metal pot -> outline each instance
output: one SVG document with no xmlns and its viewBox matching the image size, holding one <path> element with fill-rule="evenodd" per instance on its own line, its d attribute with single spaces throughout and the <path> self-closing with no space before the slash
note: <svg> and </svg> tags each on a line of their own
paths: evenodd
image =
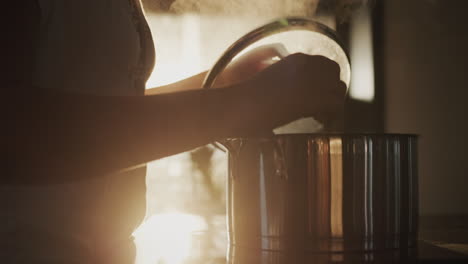
<svg viewBox="0 0 468 264">
<path fill-rule="evenodd" d="M 228 230 L 230 247 L 285 251 L 302 249 L 311 252 L 373 251 L 381 249 L 409 248 L 415 246 L 417 235 L 418 196 L 417 187 L 417 137 L 413 135 L 393 134 L 285 134 L 264 138 L 234 138 L 221 142 L 229 149 L 229 177 L 227 187 Z M 342 82 L 349 83 L 350 69 L 348 57 L 343 46 L 334 31 L 313 20 L 293 17 L 280 19 L 249 32 L 229 47 L 208 73 L 203 84 L 203 88 L 211 88 L 220 74 L 234 58 L 247 48 L 270 36 L 291 31 L 306 31 L 326 37 L 326 45 L 296 50 L 305 43 L 290 46 L 291 50 L 315 54 L 325 51 L 329 52 L 328 56 L 340 65 Z"/>
<path fill-rule="evenodd" d="M 416 135 L 390 134 L 297 134 L 293 135 L 279 135 L 268 138 L 240 138 L 230 139 L 224 142 L 229 151 L 229 172 L 227 200 L 229 241 L 231 246 L 268 250 L 302 249 L 314 252 L 339 252 L 407 248 L 415 246 L 417 241 L 418 213 L 417 140 Z"/>
</svg>

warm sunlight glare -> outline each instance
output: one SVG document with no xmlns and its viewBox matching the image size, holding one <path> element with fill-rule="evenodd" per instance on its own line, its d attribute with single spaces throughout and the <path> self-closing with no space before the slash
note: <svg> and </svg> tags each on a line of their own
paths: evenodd
<svg viewBox="0 0 468 264">
<path fill-rule="evenodd" d="M 147 17 L 148 23 L 152 30 L 153 36 L 155 40 L 156 54 L 156 64 L 154 70 L 146 84 L 147 88 L 155 87 L 172 83 L 183 79 L 202 71 L 201 62 L 200 16 L 193 14 L 188 14 L 179 16 L 165 15 L 152 15 Z"/>
<path fill-rule="evenodd" d="M 370 12 L 368 8 L 364 7 L 356 13 L 355 17 L 351 24 L 350 56 L 353 67 L 350 90 L 349 89 L 350 96 L 354 99 L 368 102 L 372 102 L 375 96 L 374 77 L 374 69 L 372 39 L 372 32 Z"/>
<path fill-rule="evenodd" d="M 224 257 L 227 242 L 224 200 L 213 199 L 209 190 L 207 190 L 199 171 L 194 171 L 189 153 L 183 153 L 178 155 L 158 160 L 147 165 L 147 219 L 134 233 L 137 252 L 135 264 L 177 264 L 186 263 L 200 256 Z M 179 14 L 147 14 L 147 19 L 154 39 L 156 52 L 156 62 L 154 70 L 146 84 L 147 89 L 169 84 L 210 69 L 215 62 L 228 46 L 253 27 L 253 21 L 244 21 L 240 23 L 238 18 L 221 16 L 202 16 L 191 13 Z M 214 169 L 214 173 L 224 179 L 227 160 L 225 154 L 213 155 L 217 165 Z M 218 30 L 225 27 L 230 30 Z M 254 20 L 260 23 L 261 18 Z M 220 187 L 225 185 L 217 183 Z"/>
<path fill-rule="evenodd" d="M 193 215 L 176 212 L 172 212 L 153 215 L 142 224 L 134 233 L 136 245 L 139 249 L 137 254 L 136 263 L 141 264 L 152 264 L 156 263 L 173 264 L 181 264 L 190 256 L 193 249 L 193 234 L 197 232 L 206 229 L 206 224 L 201 217 Z"/>
</svg>

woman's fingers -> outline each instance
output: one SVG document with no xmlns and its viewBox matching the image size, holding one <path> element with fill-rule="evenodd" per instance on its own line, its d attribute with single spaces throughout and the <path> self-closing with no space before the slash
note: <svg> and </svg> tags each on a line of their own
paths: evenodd
<svg viewBox="0 0 468 264">
<path fill-rule="evenodd" d="M 220 79 L 221 83 L 219 84 L 225 85 L 247 80 L 266 68 L 279 61 L 284 57 L 287 56 L 287 52 L 285 48 L 282 44 L 276 43 L 274 44 L 264 45 L 247 52 L 230 63 L 228 67 L 222 74 Z"/>
<path fill-rule="evenodd" d="M 288 53 L 286 49 L 283 44 L 279 43 L 272 43 L 274 44 L 263 45 L 253 49 L 242 56 L 252 56 L 252 58 L 261 59 L 268 59 L 274 57 L 284 58 L 284 57 L 288 56 Z"/>
<path fill-rule="evenodd" d="M 298 53 L 287 56 L 284 59 L 261 72 L 254 78 L 254 86 L 259 95 L 258 100 L 259 104 L 263 107 L 264 118 L 272 125 L 278 126 L 293 121 L 299 118 L 311 116 L 320 121 L 326 121 L 331 119 L 342 111 L 347 88 L 345 84 L 340 80 L 340 68 L 337 63 L 323 56 L 312 56 Z M 277 122 L 284 122 L 280 124 Z"/>
<path fill-rule="evenodd" d="M 273 44 L 265 45 L 252 49 L 254 50 L 249 51 L 234 61 L 233 64 L 235 66 L 250 70 L 250 74 L 254 74 L 262 70 L 280 60 L 284 57 L 288 55 L 286 49 L 282 44 L 278 43 Z"/>
</svg>

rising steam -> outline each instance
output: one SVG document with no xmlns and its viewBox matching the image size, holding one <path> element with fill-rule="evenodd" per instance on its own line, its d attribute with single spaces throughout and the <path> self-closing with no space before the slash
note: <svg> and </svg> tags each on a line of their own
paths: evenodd
<svg viewBox="0 0 468 264">
<path fill-rule="evenodd" d="M 298 16 L 311 15 L 315 12 L 318 0 L 296 0 L 292 1 L 276 0 L 213 0 L 176 0 L 171 6 L 171 11 L 176 13 L 191 12 L 206 14 L 211 14 L 235 16 L 269 16 L 296 15 Z"/>
<path fill-rule="evenodd" d="M 339 21 L 346 21 L 354 11 L 363 5 L 369 5 L 373 0 L 175 0 L 170 6 L 169 11 L 175 13 L 193 13 L 217 15 L 236 16 L 266 16 L 270 17 L 291 16 L 313 16 L 319 13 L 333 14 Z"/>
</svg>

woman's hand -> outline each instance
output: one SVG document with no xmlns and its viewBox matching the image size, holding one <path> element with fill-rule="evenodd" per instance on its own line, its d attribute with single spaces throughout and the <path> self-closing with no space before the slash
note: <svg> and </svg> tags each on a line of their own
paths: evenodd
<svg viewBox="0 0 468 264">
<path fill-rule="evenodd" d="M 234 84 L 251 79 L 255 75 L 288 55 L 286 48 L 280 43 L 271 44 L 260 46 L 249 51 L 232 61 L 220 76 L 216 82 L 215 86 L 225 86 Z"/>
<path fill-rule="evenodd" d="M 259 110 L 263 111 L 264 119 L 261 125 L 266 129 L 272 129 L 279 126 L 302 117 L 311 116 L 320 121 L 328 120 L 341 110 L 343 106 L 346 92 L 346 85 L 340 81 L 340 69 L 338 64 L 328 58 L 321 56 L 312 56 L 299 53 L 291 55 L 272 65 L 256 75 L 252 81 L 258 103 Z"/>
</svg>

